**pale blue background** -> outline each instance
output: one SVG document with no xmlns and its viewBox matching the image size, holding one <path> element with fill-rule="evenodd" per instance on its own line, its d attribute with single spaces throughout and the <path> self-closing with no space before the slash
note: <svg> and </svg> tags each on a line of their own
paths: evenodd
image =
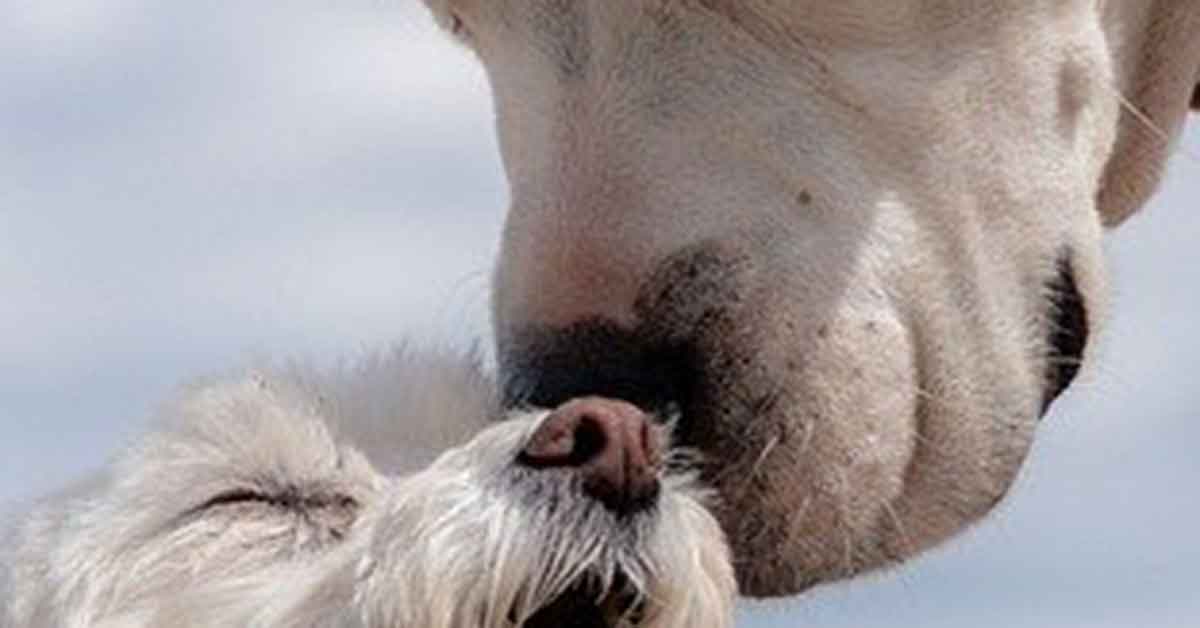
<svg viewBox="0 0 1200 628">
<path fill-rule="evenodd" d="M 465 54 L 438 38 L 410 1 L 195 2 L 138 0 L 0 0 L 0 499 L 6 506 L 57 486 L 97 466 L 138 430 L 153 405 L 189 376 L 225 369 L 255 355 L 305 355 L 321 361 L 411 334 L 461 345 L 486 336 L 488 271 L 505 202 L 483 78 Z M 1014 495 L 996 516 L 959 541 L 897 573 L 821 590 L 799 600 L 757 607 L 744 626 L 1082 628 L 1200 626 L 1200 542 L 1200 335 L 1192 324 L 1200 314 L 1200 135 L 1193 130 L 1160 199 L 1110 240 L 1116 295 L 1103 363 L 1052 413 Z"/>
</svg>

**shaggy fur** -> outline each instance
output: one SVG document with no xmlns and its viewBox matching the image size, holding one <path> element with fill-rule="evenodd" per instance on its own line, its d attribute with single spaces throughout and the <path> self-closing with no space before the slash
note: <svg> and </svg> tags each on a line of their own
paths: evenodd
<svg viewBox="0 0 1200 628">
<path fill-rule="evenodd" d="M 1105 321 L 1104 227 L 1120 223 L 1152 193 L 1200 79 L 1200 2 L 1186 0 L 424 0 L 439 22 L 476 53 L 489 75 L 512 202 L 495 279 L 494 308 L 499 359 L 508 399 L 549 407 L 588 393 L 683 411 L 677 440 L 703 454 L 702 479 L 721 496 L 713 508 L 730 542 L 743 593 L 779 596 L 906 559 L 951 537 L 989 512 L 1006 494 L 1032 444 L 1040 417 L 1075 372 L 1060 365 L 1090 360 Z M 451 443 L 490 407 L 438 396 L 460 389 L 430 375 L 409 409 L 385 401 L 391 366 L 343 380 L 275 375 L 200 388 L 174 410 L 175 424 L 138 447 L 105 477 L 38 512 L 13 542 L 10 620 L 20 627 L 164 622 L 489 624 L 543 603 L 584 570 L 602 584 L 628 580 L 645 598 L 645 620 L 654 625 L 713 625 L 700 608 L 724 617 L 728 589 L 715 531 L 678 478 L 651 520 L 618 524 L 585 508 L 555 508 L 562 486 L 524 483 L 509 467 L 513 448 L 535 417 L 508 423 L 407 481 L 385 475 L 414 465 L 431 442 Z M 446 434 L 425 437 L 396 431 L 446 425 Z M 543 564 L 531 546 L 554 549 Z"/>
<path fill-rule="evenodd" d="M 165 410 L 160 427 L 134 445 L 103 475 L 37 507 L 9 538 L 2 625 L 7 628 L 97 628 L 258 626 L 272 628 L 506 628 L 523 625 L 537 611 L 568 594 L 605 598 L 612 627 L 670 628 L 730 625 L 734 584 L 722 533 L 702 504 L 705 496 L 679 468 L 664 471 L 661 496 L 652 508 L 624 519 L 582 495 L 573 474 L 517 466 L 517 454 L 546 411 L 515 412 L 499 424 L 487 380 L 460 358 L 398 351 L 349 370 L 321 373 L 294 368 L 270 369 L 196 386 Z M 426 466 L 431 452 L 489 425 L 465 444 L 447 450 Z"/>
</svg>

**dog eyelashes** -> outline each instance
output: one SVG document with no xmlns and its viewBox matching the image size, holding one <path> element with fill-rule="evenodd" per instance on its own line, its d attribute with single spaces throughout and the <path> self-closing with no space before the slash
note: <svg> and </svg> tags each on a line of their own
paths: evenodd
<svg viewBox="0 0 1200 628">
<path fill-rule="evenodd" d="M 263 503 L 270 503 L 271 499 L 268 495 L 247 489 L 236 489 L 220 494 L 210 499 L 199 506 L 193 509 L 193 512 L 201 512 L 224 506 L 254 502 Z"/>
<path fill-rule="evenodd" d="M 359 506 L 358 501 L 346 495 L 307 495 L 295 490 L 290 490 L 279 493 L 268 493 L 242 488 L 238 488 L 217 495 L 191 511 L 202 512 L 226 506 L 256 503 L 289 511 L 305 511 L 329 508 L 336 508 L 346 510 L 357 510 Z"/>
</svg>

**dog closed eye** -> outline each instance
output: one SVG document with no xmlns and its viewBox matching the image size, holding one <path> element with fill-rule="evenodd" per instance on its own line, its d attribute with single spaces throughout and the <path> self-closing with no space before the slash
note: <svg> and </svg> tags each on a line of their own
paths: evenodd
<svg viewBox="0 0 1200 628">
<path fill-rule="evenodd" d="M 318 493 L 306 493 L 293 489 L 273 493 L 244 488 L 237 488 L 219 494 L 190 511 L 194 513 L 201 513 L 224 507 L 247 505 L 261 505 L 273 508 L 300 513 L 332 509 L 344 512 L 356 512 L 360 506 L 358 500 L 346 495 Z"/>
</svg>

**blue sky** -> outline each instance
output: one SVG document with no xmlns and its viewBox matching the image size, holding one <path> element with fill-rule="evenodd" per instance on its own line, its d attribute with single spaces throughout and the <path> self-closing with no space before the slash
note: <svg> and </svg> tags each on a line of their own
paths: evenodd
<svg viewBox="0 0 1200 628">
<path fill-rule="evenodd" d="M 11 506 L 94 469 L 137 433 L 158 404 L 181 382 L 265 355 L 329 360 L 410 335 L 464 346 L 487 335 L 488 274 L 506 201 L 483 77 L 467 55 L 441 39 L 410 1 L 152 3 L 147 0 L 0 0 L 0 241 L 0 503 Z M 900 571 L 818 591 L 796 600 L 748 605 L 746 627 L 1191 627 L 1200 625 L 1195 566 L 1200 559 L 1199 455 L 1200 289 L 1200 133 L 1192 129 L 1159 199 L 1108 241 L 1114 276 L 1114 306 L 1101 363 L 1054 410 L 1012 497 L 995 516 L 959 540 Z"/>
</svg>

